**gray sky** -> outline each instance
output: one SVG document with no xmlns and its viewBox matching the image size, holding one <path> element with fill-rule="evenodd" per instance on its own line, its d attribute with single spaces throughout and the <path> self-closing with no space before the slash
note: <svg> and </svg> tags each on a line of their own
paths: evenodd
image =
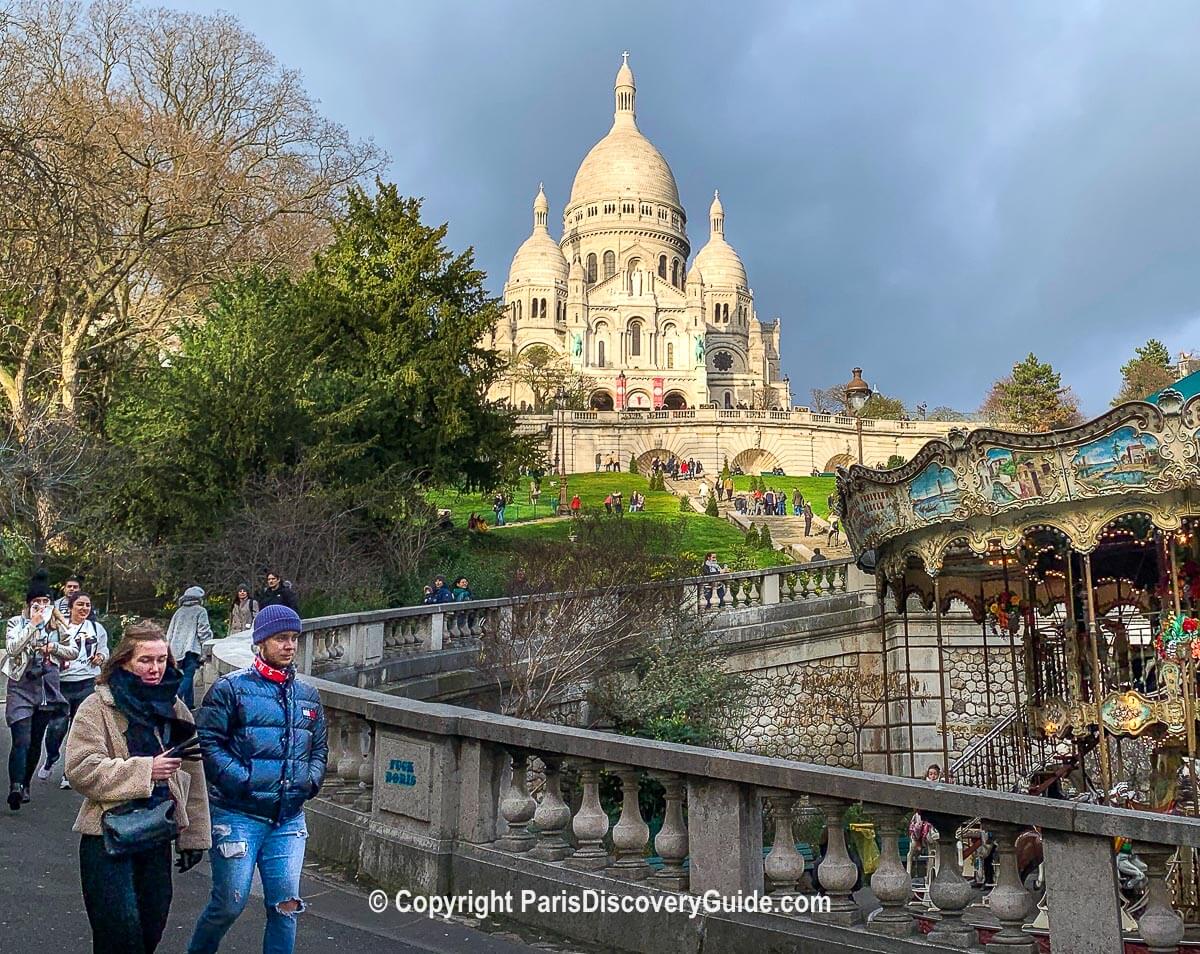
<svg viewBox="0 0 1200 954">
<path fill-rule="evenodd" d="M 871 384 L 908 401 L 975 409 L 992 381 L 1031 349 L 1055 364 L 1092 414 L 1103 409 L 1119 385 L 1119 366 L 1146 337 L 1161 337 L 1173 352 L 1200 346 L 1200 3 L 1063 2 L 698 3 L 670 2 L 541 3 L 264 0 L 240 3 L 172 0 L 171 5 L 199 11 L 230 9 L 289 66 L 298 68 L 327 114 L 390 154 L 389 176 L 406 193 L 423 196 L 428 221 L 450 221 L 454 246 L 474 245 L 493 291 L 499 295 L 515 248 L 530 231 L 532 197 L 544 179 L 555 236 L 577 165 L 611 124 L 613 78 L 626 48 L 637 79 L 639 125 L 672 165 L 687 213 L 694 252 L 707 240 L 706 211 L 714 187 L 720 188 L 727 215 L 726 234 L 746 263 L 760 318 L 782 317 L 783 362 L 797 403 L 806 403 L 809 387 L 843 383 L 858 363 Z"/>
</svg>

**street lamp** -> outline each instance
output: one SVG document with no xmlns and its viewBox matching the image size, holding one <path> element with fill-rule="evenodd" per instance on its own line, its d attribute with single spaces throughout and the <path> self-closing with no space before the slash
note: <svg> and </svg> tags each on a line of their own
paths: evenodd
<svg viewBox="0 0 1200 954">
<path fill-rule="evenodd" d="M 852 378 L 846 385 L 844 389 L 846 405 L 855 414 L 856 422 L 858 457 L 858 464 L 863 464 L 862 412 L 872 395 L 871 387 L 862 378 L 862 368 L 852 368 Z"/>
<path fill-rule="evenodd" d="M 559 480 L 558 511 L 560 515 L 566 513 L 568 509 L 566 493 L 567 489 L 565 450 L 565 444 L 563 432 L 567 394 L 565 388 L 559 387 L 555 394 L 558 423 L 556 430 L 557 443 L 556 460 L 556 469 Z"/>
</svg>

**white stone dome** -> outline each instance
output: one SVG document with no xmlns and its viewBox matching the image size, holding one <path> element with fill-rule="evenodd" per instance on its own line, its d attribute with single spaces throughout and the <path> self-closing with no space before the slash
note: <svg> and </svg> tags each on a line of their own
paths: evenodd
<svg viewBox="0 0 1200 954">
<path fill-rule="evenodd" d="M 724 238 L 724 210 L 719 198 L 719 192 L 715 192 L 713 202 L 710 208 L 710 239 L 695 257 L 692 267 L 702 273 L 705 285 L 710 288 L 733 287 L 748 288 L 748 277 L 743 263 L 737 252 Z"/>
<path fill-rule="evenodd" d="M 516 251 L 510 267 L 509 282 L 528 281 L 533 283 L 550 285 L 567 281 L 569 268 L 561 249 L 549 234 L 547 224 L 549 205 L 541 185 L 534 203 L 534 226 L 530 235 Z"/>
<path fill-rule="evenodd" d="M 618 72 L 614 87 L 616 106 L 612 129 L 587 153 L 576 174 L 568 206 L 573 207 L 593 201 L 623 197 L 628 197 L 660 202 L 681 210 L 678 188 L 672 170 L 658 149 L 641 133 L 636 124 L 634 101 L 635 89 L 633 74 L 626 59 Z"/>
</svg>

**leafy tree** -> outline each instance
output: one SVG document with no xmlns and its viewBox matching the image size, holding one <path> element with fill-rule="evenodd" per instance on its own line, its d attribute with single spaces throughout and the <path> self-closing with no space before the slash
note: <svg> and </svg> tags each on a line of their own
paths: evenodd
<svg viewBox="0 0 1200 954">
<path fill-rule="evenodd" d="M 758 543 L 760 549 L 773 549 L 774 547 L 772 536 L 768 525 L 764 524 L 759 530 Z"/>
<path fill-rule="evenodd" d="M 1042 432 L 1072 425 L 1080 420 L 1077 398 L 1069 387 L 1062 386 L 1060 374 L 1047 362 L 1041 362 L 1032 351 L 1027 357 L 1013 366 L 1011 374 L 995 382 L 980 412 L 991 422 L 1006 424 L 1019 430 Z"/>
<path fill-rule="evenodd" d="M 971 420 L 971 416 L 965 412 L 959 411 L 947 406 L 938 406 L 927 414 L 926 419 L 931 421 L 950 422 L 963 422 Z"/>
<path fill-rule="evenodd" d="M 628 465 L 628 472 L 632 474 L 637 474 L 639 471 L 636 455 L 631 453 Z"/>
<path fill-rule="evenodd" d="M 890 455 L 885 464 L 885 468 L 890 469 L 896 468 L 901 466 L 906 462 L 906 458 L 897 454 Z"/>
<path fill-rule="evenodd" d="M 1142 400 L 1159 390 L 1173 384 L 1176 379 L 1176 374 L 1171 362 L 1171 357 L 1165 345 L 1159 339 L 1151 339 L 1143 346 L 1136 348 L 1134 357 L 1121 367 L 1122 379 L 1122 388 L 1111 402 L 1113 406 L 1129 401 Z"/>
<path fill-rule="evenodd" d="M 709 494 L 707 500 L 705 510 L 706 515 L 713 517 L 719 517 L 719 510 L 715 494 Z"/>
<path fill-rule="evenodd" d="M 760 535 L 758 530 L 752 522 L 745 533 L 744 541 L 747 546 L 753 549 L 758 549 L 760 544 Z"/>
<path fill-rule="evenodd" d="M 907 415 L 903 402 L 898 398 L 891 397 L 875 392 L 870 397 L 864 406 L 861 413 L 862 417 L 871 419 L 892 420 L 906 419 Z"/>
<path fill-rule="evenodd" d="M 535 344 L 523 350 L 517 357 L 508 372 L 508 376 L 513 380 L 528 387 L 533 397 L 533 410 L 537 413 L 545 412 L 557 406 L 559 393 L 562 395 L 562 405 L 565 409 L 582 410 L 586 408 L 588 395 L 588 381 L 572 369 L 569 360 L 545 345 Z"/>
<path fill-rule="evenodd" d="M 842 387 L 835 386 L 826 388 L 814 388 L 810 391 L 811 396 L 810 407 L 813 412 L 820 413 L 841 414 L 846 410 L 845 399 L 845 393 Z"/>
</svg>

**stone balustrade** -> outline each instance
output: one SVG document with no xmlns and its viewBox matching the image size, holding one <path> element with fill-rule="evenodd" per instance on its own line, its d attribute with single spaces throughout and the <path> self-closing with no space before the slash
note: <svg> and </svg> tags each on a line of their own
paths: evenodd
<svg viewBox="0 0 1200 954">
<path fill-rule="evenodd" d="M 738 421 L 755 422 L 765 421 L 802 426 L 813 425 L 831 426 L 841 430 L 854 431 L 857 427 L 857 419 L 850 415 L 813 412 L 806 406 L 775 410 L 722 408 L 715 406 L 703 406 L 698 408 L 676 409 L 630 409 L 607 411 L 563 411 L 566 424 L 609 424 L 659 422 L 729 423 Z M 910 420 L 905 421 L 863 418 L 862 428 L 884 433 L 901 432 L 908 436 L 915 432 L 930 438 L 944 437 L 951 428 L 965 425 L 938 421 Z M 555 414 L 522 414 L 522 420 L 532 425 L 554 423 Z"/>
<path fill-rule="evenodd" d="M 302 673 L 323 675 L 375 665 L 390 657 L 423 652 L 435 652 L 503 631 L 504 619 L 515 611 L 548 613 L 565 596 L 552 593 L 509 598 L 404 607 L 305 620 L 297 665 Z M 701 613 L 785 603 L 820 600 L 854 591 L 870 590 L 873 583 L 846 558 L 819 563 L 794 564 L 772 568 L 642 584 L 630 589 L 674 589 L 690 611 Z"/>
<path fill-rule="evenodd" d="M 308 815 L 314 854 L 353 869 L 377 883 L 427 892 L 606 892 L 610 894 L 676 893 L 694 898 L 768 895 L 773 904 L 818 892 L 817 907 L 796 913 L 700 911 L 706 950 L 897 951 L 944 949 L 1032 952 L 1037 948 L 1027 923 L 1036 914 L 1034 898 L 1019 881 L 1014 844 L 1018 833 L 1037 825 L 1045 840 L 1046 907 L 1055 954 L 1122 950 L 1112 838 L 1129 837 L 1149 863 L 1153 887 L 1138 926 L 1148 950 L 1174 951 L 1184 928 L 1171 903 L 1167 864 L 1178 846 L 1200 846 L 1200 819 L 1154 815 L 994 792 L 606 734 L 387 696 L 317 679 L 330 724 L 330 779 Z M 898 852 L 899 833 L 915 805 L 950 847 L 966 820 L 979 816 L 997 844 L 997 879 L 981 915 L 969 914 L 981 897 L 948 856 L 928 891 L 930 910 L 913 909 L 911 881 Z M 616 951 L 699 951 L 697 924 L 666 913 L 649 918 L 549 917 L 526 911 L 524 920 Z M 846 846 L 846 814 L 855 805 L 874 823 L 882 853 L 870 885 L 883 908 L 867 921 L 853 894 L 860 874 Z M 815 866 L 799 851 L 800 830 L 822 829 L 827 848 Z M 662 826 L 653 838 L 642 809 L 651 786 L 662 806 Z M 619 816 L 611 822 L 600 792 Z"/>
</svg>

